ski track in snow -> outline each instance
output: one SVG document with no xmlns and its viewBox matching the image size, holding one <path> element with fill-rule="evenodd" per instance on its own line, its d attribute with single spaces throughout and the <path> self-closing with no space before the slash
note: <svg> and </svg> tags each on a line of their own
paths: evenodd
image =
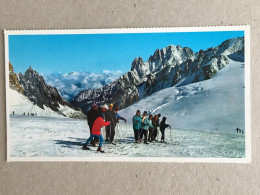
<svg viewBox="0 0 260 195">
<path fill-rule="evenodd" d="M 100 153 L 96 152 L 97 147 L 90 147 L 90 151 L 80 149 L 89 136 L 89 131 L 86 120 L 81 120 L 65 118 L 43 117 L 38 117 L 10 115 L 11 127 L 10 137 L 11 149 L 11 157 L 90 157 L 94 156 L 107 157 L 116 157 L 120 156 L 131 157 L 175 157 L 226 158 L 241 158 L 245 157 L 245 139 L 244 134 L 230 133 L 215 131 L 198 131 L 174 129 L 166 129 L 166 143 L 153 142 L 147 145 L 143 143 L 134 143 L 132 124 L 119 123 L 116 129 L 116 133 L 115 140 L 118 145 L 112 145 L 104 142 L 103 148 L 106 153 Z M 102 129 L 102 134 L 104 133 L 104 129 Z"/>
</svg>

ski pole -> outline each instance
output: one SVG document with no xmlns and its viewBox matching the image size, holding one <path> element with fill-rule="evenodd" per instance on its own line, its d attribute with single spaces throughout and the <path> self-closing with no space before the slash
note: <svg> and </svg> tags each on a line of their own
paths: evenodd
<svg viewBox="0 0 260 195">
<path fill-rule="evenodd" d="M 172 142 L 173 141 L 172 136 L 172 128 L 170 126 L 170 141 Z"/>
</svg>

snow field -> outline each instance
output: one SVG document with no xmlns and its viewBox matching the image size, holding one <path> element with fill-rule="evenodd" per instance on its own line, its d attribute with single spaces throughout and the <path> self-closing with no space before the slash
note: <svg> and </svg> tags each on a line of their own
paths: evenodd
<svg viewBox="0 0 260 195">
<path fill-rule="evenodd" d="M 121 157 L 169 157 L 222 158 L 243 158 L 245 155 L 245 143 L 244 134 L 238 134 L 234 132 L 230 133 L 215 131 L 199 131 L 172 129 L 166 129 L 166 143 L 153 142 L 147 145 L 142 143 L 134 143 L 132 124 L 119 123 L 116 129 L 115 141 L 118 143 L 115 146 L 104 142 L 103 149 L 107 152 L 103 154 L 96 152 L 97 147 L 90 147 L 91 151 L 87 151 L 80 149 L 89 136 L 89 131 L 86 120 L 64 118 L 44 117 L 20 116 L 10 116 L 11 121 L 10 144 L 11 157 Z M 102 133 L 104 138 L 104 127 Z"/>
</svg>

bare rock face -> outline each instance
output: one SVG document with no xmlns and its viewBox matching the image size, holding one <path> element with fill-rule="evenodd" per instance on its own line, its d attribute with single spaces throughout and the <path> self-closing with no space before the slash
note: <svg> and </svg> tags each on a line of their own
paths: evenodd
<svg viewBox="0 0 260 195">
<path fill-rule="evenodd" d="M 59 104 L 66 106 L 70 105 L 61 97 L 56 88 L 46 84 L 43 78 L 39 73 L 35 71 L 30 67 L 29 68 L 25 73 L 26 74 L 19 73 L 19 80 L 24 89 L 24 95 L 28 97 L 30 101 L 34 102 L 38 106 L 43 109 L 43 105 L 44 105 L 50 108 L 54 111 L 59 111 Z"/>
<path fill-rule="evenodd" d="M 72 103 L 77 106 L 81 108 L 85 114 L 90 108 L 92 103 L 94 102 L 100 105 L 106 103 L 115 103 L 123 108 L 131 105 L 139 100 L 139 96 L 138 91 L 135 85 L 131 83 L 135 81 L 133 79 L 129 79 L 129 75 L 125 74 L 115 81 L 110 84 L 98 89 L 89 89 L 81 92 L 76 96 L 75 97 Z"/>
<path fill-rule="evenodd" d="M 11 62 L 9 62 L 9 86 L 10 88 L 15 90 L 22 94 L 24 93 L 24 89 L 23 88 L 20 84 L 17 76 L 15 72 L 14 73 L 13 64 L 12 66 Z"/>
<path fill-rule="evenodd" d="M 178 46 L 170 45 L 160 50 L 158 48 L 149 58 L 145 63 L 141 57 L 139 57 L 134 59 L 132 63 L 131 70 L 122 76 L 117 80 L 101 88 L 92 90 L 88 89 L 77 94 L 73 100 L 72 103 L 84 110 L 88 110 L 93 101 L 100 104 L 107 103 L 115 103 L 119 105 L 121 109 L 126 107 L 143 98 L 150 95 L 155 92 L 168 87 L 175 86 L 179 86 L 188 84 L 212 78 L 217 72 L 229 64 L 230 60 L 240 61 L 244 61 L 244 37 L 236 38 L 225 41 L 217 47 L 210 48 L 205 51 L 202 50 L 195 54 L 190 48 Z"/>
</svg>

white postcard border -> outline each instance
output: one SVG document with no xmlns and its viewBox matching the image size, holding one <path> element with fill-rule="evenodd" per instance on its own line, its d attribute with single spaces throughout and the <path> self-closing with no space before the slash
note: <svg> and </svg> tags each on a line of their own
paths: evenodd
<svg viewBox="0 0 260 195">
<path fill-rule="evenodd" d="M 57 29 L 53 30 L 4 30 L 5 38 L 5 70 L 6 92 L 6 128 L 7 138 L 6 142 L 7 148 L 7 162 L 15 162 L 28 161 L 32 162 L 45 161 L 57 162 L 64 161 L 82 161 L 97 162 L 95 161 L 104 162 L 160 162 L 195 163 L 251 163 L 251 115 L 250 92 L 250 26 L 246 25 L 239 26 L 219 26 L 197 27 L 189 27 L 155 28 L 135 28 L 91 29 L 77 29 L 61 30 Z M 10 129 L 9 102 L 9 50 L 8 35 L 38 35 L 79 34 L 109 34 L 132 33 L 152 33 L 175 32 L 192 32 L 227 31 L 241 31 L 245 33 L 245 81 L 245 130 L 245 158 L 206 158 L 168 157 L 98 157 L 10 157 L 10 150 L 11 146 L 9 141 L 10 135 L 9 131 Z"/>
</svg>

